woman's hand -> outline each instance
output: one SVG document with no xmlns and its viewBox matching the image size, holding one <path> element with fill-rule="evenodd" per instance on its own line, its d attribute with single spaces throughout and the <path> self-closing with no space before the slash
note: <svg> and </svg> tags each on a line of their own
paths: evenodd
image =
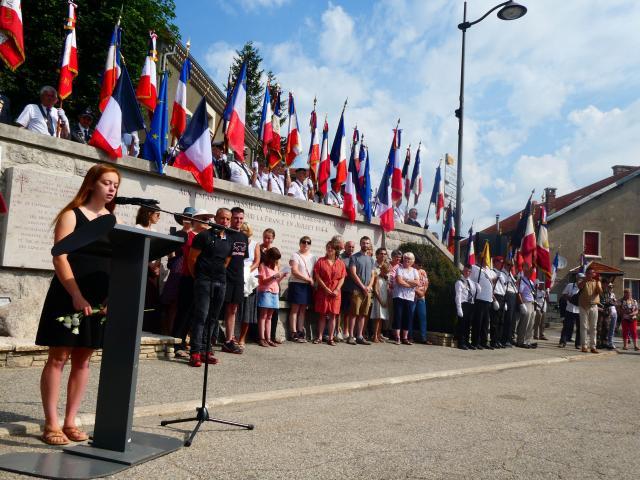
<svg viewBox="0 0 640 480">
<path fill-rule="evenodd" d="M 86 316 L 90 316 L 92 312 L 92 307 L 84 297 L 80 293 L 72 297 L 72 301 L 74 309 L 78 312 L 82 312 Z"/>
</svg>

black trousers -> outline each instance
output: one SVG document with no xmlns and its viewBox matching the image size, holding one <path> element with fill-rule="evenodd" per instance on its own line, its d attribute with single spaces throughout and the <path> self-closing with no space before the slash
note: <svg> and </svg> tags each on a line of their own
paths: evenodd
<svg viewBox="0 0 640 480">
<path fill-rule="evenodd" d="M 491 302 L 475 299 L 475 313 L 473 318 L 471 335 L 472 339 L 472 344 L 476 346 L 479 345 L 486 345 L 487 343 Z"/>
<path fill-rule="evenodd" d="M 512 337 L 513 323 L 515 319 L 516 311 L 516 294 L 511 292 L 507 292 L 504 297 L 507 310 L 503 314 L 503 320 L 501 338 L 500 342 L 503 344 L 511 343 Z"/>
<path fill-rule="evenodd" d="M 191 312 L 191 308 L 193 300 L 193 285 L 194 281 L 192 277 L 183 275 L 180 279 L 178 291 L 177 309 L 172 332 L 172 336 L 175 338 L 180 338 L 182 341 L 182 346 L 184 347 L 186 343 L 186 337 L 190 328 Z"/>
<path fill-rule="evenodd" d="M 465 301 L 462 305 L 463 317 L 458 317 L 457 330 L 456 334 L 457 338 L 458 346 L 462 346 L 469 345 L 469 341 L 471 324 L 475 314 L 474 305 Z"/>
<path fill-rule="evenodd" d="M 497 343 L 501 343 L 501 338 L 503 327 L 504 306 L 505 302 L 505 296 L 501 295 L 495 295 L 495 298 L 499 305 L 499 310 L 494 310 L 492 304 L 490 314 L 490 325 L 489 329 L 491 345 L 495 345 Z"/>
</svg>

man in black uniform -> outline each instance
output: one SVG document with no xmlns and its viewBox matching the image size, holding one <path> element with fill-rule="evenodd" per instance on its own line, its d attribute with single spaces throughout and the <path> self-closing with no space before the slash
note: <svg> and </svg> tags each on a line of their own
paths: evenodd
<svg viewBox="0 0 640 480">
<path fill-rule="evenodd" d="M 93 113 L 90 108 L 87 108 L 78 115 L 78 122 L 72 127 L 70 136 L 71 140 L 78 143 L 87 144 L 93 134 L 94 131 L 92 127 L 93 121 Z"/>
<path fill-rule="evenodd" d="M 211 351 L 205 351 L 209 339 L 204 337 L 206 330 L 214 331 L 207 327 L 211 321 L 216 321 L 225 297 L 226 277 L 226 267 L 231 259 L 232 246 L 224 230 L 215 227 L 199 233 L 194 239 L 189 254 L 188 260 L 190 269 L 194 274 L 194 298 L 192 308 L 192 320 L 190 366 L 200 367 L 203 360 L 211 364 L 219 363 Z M 231 211 L 225 208 L 219 208 L 214 219 L 216 223 L 225 227 L 229 227 L 231 219 Z"/>
<path fill-rule="evenodd" d="M 248 245 L 249 241 L 247 236 L 239 230 L 244 222 L 244 210 L 238 206 L 231 209 L 231 228 L 238 231 L 228 233 L 227 238 L 231 245 L 231 259 L 227 267 L 226 276 L 225 311 L 224 315 L 225 327 L 225 342 L 222 347 L 222 351 L 230 353 L 239 354 L 243 353 L 242 349 L 236 342 L 234 336 L 236 316 L 242 316 L 242 312 L 239 306 L 243 305 L 244 295 L 244 261 L 248 256 Z"/>
</svg>

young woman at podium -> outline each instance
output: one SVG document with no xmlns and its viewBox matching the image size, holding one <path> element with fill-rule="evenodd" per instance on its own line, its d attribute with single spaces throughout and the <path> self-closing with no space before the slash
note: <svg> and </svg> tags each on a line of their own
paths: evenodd
<svg viewBox="0 0 640 480">
<path fill-rule="evenodd" d="M 64 445 L 72 441 L 84 441 L 89 437 L 75 426 L 75 421 L 88 381 L 90 359 L 94 350 L 101 347 L 103 335 L 102 314 L 91 316 L 92 310 L 105 302 L 108 292 L 110 259 L 80 252 L 53 256 L 55 274 L 50 285 L 44 304 L 37 333 L 36 344 L 49 347 L 48 358 L 42 373 L 40 386 L 45 419 L 44 431 L 41 439 L 49 445 Z M 119 172 L 110 165 L 98 164 L 89 169 L 79 190 L 69 204 L 65 206 L 55 218 L 54 243 L 58 242 L 89 222 L 101 216 L 113 214 L 116 197 L 121 178 Z M 57 412 L 57 407 L 63 368 L 70 358 L 71 369 L 67 386 L 67 399 L 64 422 L 61 429 Z M 81 312 L 86 316 L 81 321 L 76 333 L 57 318 Z M 104 237 L 92 244 L 109 241 Z"/>
</svg>

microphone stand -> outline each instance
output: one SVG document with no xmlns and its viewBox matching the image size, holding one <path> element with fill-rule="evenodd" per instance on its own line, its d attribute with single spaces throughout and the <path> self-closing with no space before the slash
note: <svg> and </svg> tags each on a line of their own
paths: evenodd
<svg viewBox="0 0 640 480">
<path fill-rule="evenodd" d="M 201 402 L 201 406 L 196 409 L 196 416 L 182 419 L 160 421 L 160 426 L 166 426 L 171 424 L 191 422 L 196 421 L 196 425 L 184 443 L 185 448 L 191 446 L 193 440 L 203 423 L 207 422 L 211 422 L 240 427 L 249 430 L 254 430 L 255 424 L 247 424 L 211 417 L 208 409 L 206 405 L 208 380 L 209 362 L 205 360 Z M 237 231 L 207 220 L 203 220 L 190 216 L 162 209 L 152 202 L 147 203 L 139 202 L 143 206 L 152 210 L 180 216 L 185 219 L 209 225 L 213 229 L 220 231 L 231 232 Z M 214 320 L 207 316 L 206 327 L 206 350 L 208 353 L 211 349 L 211 344 L 212 324 Z"/>
</svg>

